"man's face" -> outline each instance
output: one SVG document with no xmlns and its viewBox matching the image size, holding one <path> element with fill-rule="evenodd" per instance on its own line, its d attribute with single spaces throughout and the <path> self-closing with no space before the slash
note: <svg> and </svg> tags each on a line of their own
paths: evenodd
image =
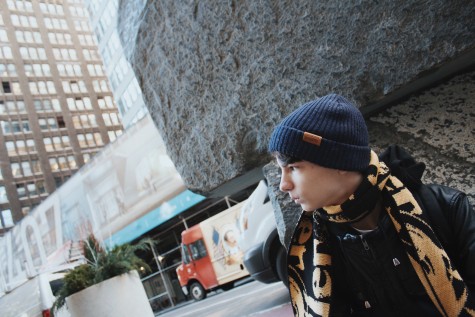
<svg viewBox="0 0 475 317">
<path fill-rule="evenodd" d="M 312 211 L 321 207 L 340 204 L 346 200 L 351 193 L 348 192 L 348 185 L 345 184 L 346 172 L 334 169 L 323 167 L 307 161 L 301 161 L 289 164 L 285 166 L 277 158 L 277 162 L 281 169 L 281 175 L 280 190 L 288 193 L 294 202 L 301 205 L 302 209 L 306 211 Z"/>
</svg>

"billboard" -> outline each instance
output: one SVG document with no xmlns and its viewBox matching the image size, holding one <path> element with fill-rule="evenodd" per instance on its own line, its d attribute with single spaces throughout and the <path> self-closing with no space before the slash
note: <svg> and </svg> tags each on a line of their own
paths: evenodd
<svg viewBox="0 0 475 317">
<path fill-rule="evenodd" d="M 0 239 L 0 295 L 14 288 L 36 274 L 67 262 L 73 242 L 82 240 L 91 233 L 102 240 L 110 239 L 118 232 L 127 231 L 129 238 L 144 232 L 134 230 L 133 224 L 138 220 L 146 218 L 150 229 L 205 198 L 187 190 L 173 164 L 167 155 L 164 144 L 150 117 L 146 116 L 136 124 L 128 129 L 114 142 L 108 145 L 64 184 Z"/>
</svg>

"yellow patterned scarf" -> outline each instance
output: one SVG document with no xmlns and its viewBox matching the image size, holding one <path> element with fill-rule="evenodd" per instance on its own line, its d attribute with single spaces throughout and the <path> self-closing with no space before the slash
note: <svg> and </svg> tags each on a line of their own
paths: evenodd
<svg viewBox="0 0 475 317">
<path fill-rule="evenodd" d="M 471 294 L 437 238 L 421 209 L 411 193 L 396 177 L 392 176 L 384 163 L 379 161 L 378 156 L 372 151 L 370 165 L 367 171 L 367 176 L 352 196 L 341 205 L 321 208 L 313 213 L 303 213 L 294 232 L 289 250 L 288 265 L 290 295 L 295 316 L 330 316 L 332 288 L 332 256 L 325 221 L 348 223 L 360 220 L 374 208 L 375 199 L 368 199 L 376 191 L 383 191 L 389 199 L 383 200 L 383 208 L 388 214 L 405 248 L 408 257 L 428 295 L 442 316 L 475 316 L 475 299 Z"/>
</svg>

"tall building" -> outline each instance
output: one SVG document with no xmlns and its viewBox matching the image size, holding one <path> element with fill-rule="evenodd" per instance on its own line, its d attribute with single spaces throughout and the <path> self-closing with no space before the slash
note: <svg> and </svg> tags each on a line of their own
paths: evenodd
<svg viewBox="0 0 475 317">
<path fill-rule="evenodd" d="M 117 30 L 117 18 L 118 4 L 119 0 L 84 0 L 84 5 L 89 14 L 91 25 L 97 39 L 99 51 L 102 57 L 108 78 L 121 115 L 123 126 L 127 128 L 149 113 L 142 97 L 142 92 L 134 73 L 129 63 L 124 56 L 124 52 L 127 48 L 122 47 Z M 147 2 L 143 0 L 134 0 L 133 6 L 144 6 Z"/>
<path fill-rule="evenodd" d="M 97 48 L 95 38 L 91 30 L 88 15 L 81 0 L 0 0 L 0 155 L 0 233 L 12 226 L 62 184 L 106 144 L 114 140 L 123 130 L 122 125 Z"/>
</svg>

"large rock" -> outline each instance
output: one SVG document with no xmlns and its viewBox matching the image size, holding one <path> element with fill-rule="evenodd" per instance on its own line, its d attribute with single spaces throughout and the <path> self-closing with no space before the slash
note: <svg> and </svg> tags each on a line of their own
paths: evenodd
<svg viewBox="0 0 475 317">
<path fill-rule="evenodd" d="M 119 7 L 119 25 L 121 37 L 143 91 L 146 103 L 154 120 L 164 139 L 169 154 L 188 187 L 197 192 L 206 193 L 248 171 L 269 161 L 266 149 L 268 138 L 274 125 L 299 104 L 331 92 L 342 93 L 364 107 L 378 102 L 438 68 L 470 51 L 475 45 L 475 1 L 469 1 L 309 1 L 160 1 L 140 2 L 137 6 L 122 0 Z"/>
</svg>

